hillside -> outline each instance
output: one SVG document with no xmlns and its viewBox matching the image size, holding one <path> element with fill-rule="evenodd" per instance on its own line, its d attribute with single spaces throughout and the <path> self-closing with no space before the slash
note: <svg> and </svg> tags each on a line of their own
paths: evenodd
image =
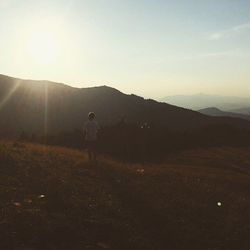
<svg viewBox="0 0 250 250">
<path fill-rule="evenodd" d="M 248 120 L 250 120 L 250 115 L 245 115 L 241 113 L 227 112 L 226 112 L 214 107 L 210 107 L 212 108 L 208 108 L 199 110 L 197 111 L 203 114 L 212 116 L 229 117 L 234 117 L 243 119 Z"/>
<path fill-rule="evenodd" d="M 102 155 L 97 165 L 91 166 L 88 162 L 83 152 L 63 148 L 8 142 L 0 142 L 0 197 L 1 215 L 0 219 L 1 249 L 112 249 L 127 250 L 134 249 L 138 250 L 193 249 L 248 249 L 249 245 L 250 203 L 249 193 L 250 185 L 250 148 L 212 148 L 208 150 L 191 150 L 169 155 L 163 164 L 158 165 L 144 164 L 127 164 L 115 161 Z"/>
<path fill-rule="evenodd" d="M 145 122 L 159 126 L 165 126 L 170 129 L 181 130 L 198 128 L 212 124 L 228 124 L 240 127 L 250 127 L 250 123 L 235 119 L 208 117 L 199 113 L 152 100 L 146 100 L 141 97 L 133 95 L 126 95 L 115 89 L 105 86 L 89 88 L 75 88 L 62 84 L 45 81 L 41 81 L 23 80 L 0 75 L 0 113 L 1 117 L 0 124 L 0 132 L 2 136 L 11 135 L 17 136 L 23 131 L 32 134 L 42 134 L 46 133 L 53 134 L 82 128 L 82 124 L 86 118 L 86 114 L 90 111 L 96 112 L 98 119 L 102 125 L 116 124 L 124 117 L 126 122 L 139 124 Z"/>
<path fill-rule="evenodd" d="M 250 102 L 250 98 L 245 98 L 229 96 L 212 95 L 204 94 L 197 94 L 193 95 L 184 95 L 168 96 L 161 99 L 161 101 L 167 102 L 167 103 L 189 109 L 196 110 L 204 109 L 210 107 L 216 107 L 223 110 L 227 111 L 235 109 L 239 109 L 244 107 L 248 107 Z"/>
</svg>

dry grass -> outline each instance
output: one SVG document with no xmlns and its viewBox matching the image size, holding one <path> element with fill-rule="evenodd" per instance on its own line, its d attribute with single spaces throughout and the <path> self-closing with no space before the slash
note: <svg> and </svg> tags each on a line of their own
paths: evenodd
<svg viewBox="0 0 250 250">
<path fill-rule="evenodd" d="M 107 157 L 101 157 L 98 164 L 94 166 L 90 165 L 84 152 L 62 148 L 9 142 L 1 142 L 0 147 L 0 206 L 1 210 L 0 219 L 0 249 L 136 249 L 249 249 L 250 243 L 249 235 L 250 231 L 250 148 L 216 148 L 205 150 L 199 150 L 187 151 L 168 156 L 164 164 L 155 165 L 149 164 L 127 164 L 115 161 Z"/>
</svg>

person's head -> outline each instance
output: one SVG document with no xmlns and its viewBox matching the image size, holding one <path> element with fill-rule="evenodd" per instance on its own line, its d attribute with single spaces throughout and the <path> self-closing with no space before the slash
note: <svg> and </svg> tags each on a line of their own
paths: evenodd
<svg viewBox="0 0 250 250">
<path fill-rule="evenodd" d="M 88 117 L 89 120 L 91 121 L 95 119 L 95 113 L 93 112 L 89 112 Z"/>
</svg>

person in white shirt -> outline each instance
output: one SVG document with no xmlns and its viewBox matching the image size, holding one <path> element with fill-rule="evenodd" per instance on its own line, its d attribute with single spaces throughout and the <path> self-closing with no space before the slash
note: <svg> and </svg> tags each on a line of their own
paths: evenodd
<svg viewBox="0 0 250 250">
<path fill-rule="evenodd" d="M 86 145 L 88 152 L 89 160 L 92 161 L 96 161 L 97 157 L 97 153 L 96 151 L 98 135 L 99 126 L 96 120 L 95 119 L 95 113 L 91 112 L 88 115 L 88 121 L 84 124 L 83 131 L 85 138 Z"/>
</svg>

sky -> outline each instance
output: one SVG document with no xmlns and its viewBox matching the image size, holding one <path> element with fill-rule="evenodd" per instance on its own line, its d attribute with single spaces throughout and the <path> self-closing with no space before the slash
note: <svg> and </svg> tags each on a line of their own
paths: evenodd
<svg viewBox="0 0 250 250">
<path fill-rule="evenodd" d="M 48 0 L 39 1 L 29 0 L 0 0 L 0 73 L 26 79 L 44 79 L 68 84 L 77 87 L 88 87 L 106 85 L 116 88 L 128 94 L 132 93 L 146 97 L 157 99 L 171 95 L 202 93 L 250 97 L 250 0 L 244 0 L 137 0 Z"/>
</svg>

